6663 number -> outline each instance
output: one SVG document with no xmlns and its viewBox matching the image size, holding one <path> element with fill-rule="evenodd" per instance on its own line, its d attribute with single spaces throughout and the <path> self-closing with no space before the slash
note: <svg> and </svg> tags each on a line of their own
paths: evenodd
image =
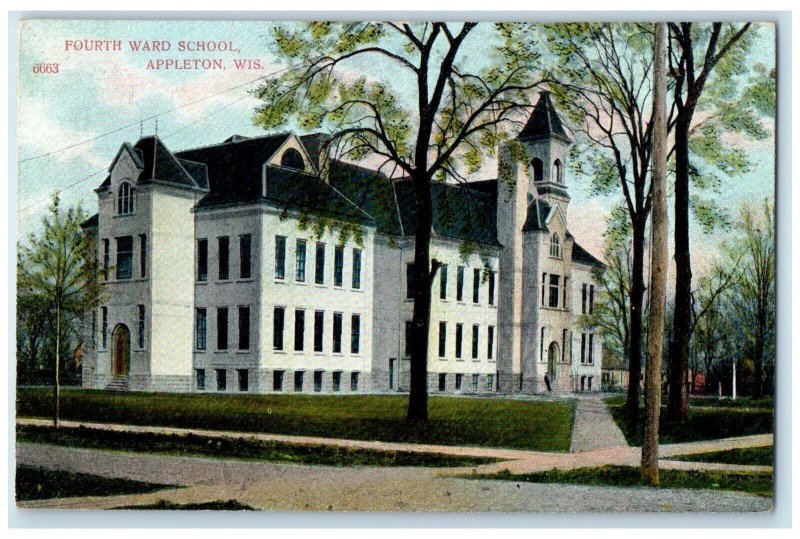
<svg viewBox="0 0 800 539">
<path fill-rule="evenodd" d="M 33 73 L 38 74 L 55 74 L 59 72 L 59 63 L 45 63 L 41 62 L 33 65 Z"/>
</svg>

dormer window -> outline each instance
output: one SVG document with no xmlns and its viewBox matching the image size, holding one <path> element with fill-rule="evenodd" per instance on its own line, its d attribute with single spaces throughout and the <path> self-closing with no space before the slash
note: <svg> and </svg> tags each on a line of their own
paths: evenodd
<svg viewBox="0 0 800 539">
<path fill-rule="evenodd" d="M 550 257 L 561 258 L 561 252 L 560 239 L 557 233 L 553 233 L 551 237 L 550 252 Z"/>
<path fill-rule="evenodd" d="M 281 155 L 281 166 L 298 170 L 305 170 L 305 163 L 302 156 L 299 151 L 293 148 L 289 148 Z"/>
<path fill-rule="evenodd" d="M 552 181 L 563 185 L 563 167 L 561 161 L 558 159 L 556 159 L 553 165 L 552 177 Z"/>
<path fill-rule="evenodd" d="M 127 182 L 123 182 L 118 189 L 117 200 L 117 213 L 120 215 L 124 215 L 133 213 L 135 209 L 135 189 Z"/>
<path fill-rule="evenodd" d="M 543 181 L 543 164 L 542 160 L 538 158 L 534 158 L 531 162 L 533 170 L 534 181 Z"/>
</svg>

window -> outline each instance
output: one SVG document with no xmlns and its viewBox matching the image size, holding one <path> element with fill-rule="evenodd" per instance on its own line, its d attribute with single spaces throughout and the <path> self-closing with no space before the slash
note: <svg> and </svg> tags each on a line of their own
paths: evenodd
<svg viewBox="0 0 800 539">
<path fill-rule="evenodd" d="M 440 392 L 442 392 L 446 391 L 446 373 L 440 373 L 438 379 L 438 388 Z"/>
<path fill-rule="evenodd" d="M 321 392 L 322 388 L 323 371 L 315 371 L 313 375 L 313 388 L 314 392 Z"/>
<path fill-rule="evenodd" d="M 352 372 L 351 375 L 351 385 L 350 389 L 354 392 L 358 391 L 359 381 L 359 373 L 357 372 Z"/>
<path fill-rule="evenodd" d="M 342 353 L 342 313 L 336 311 L 333 315 L 333 353 Z"/>
<path fill-rule="evenodd" d="M 584 314 L 588 313 L 587 312 L 587 284 L 586 283 L 582 284 L 582 303 L 581 312 Z"/>
<path fill-rule="evenodd" d="M 545 306 L 546 289 L 547 277 L 547 273 L 542 273 L 541 288 L 541 306 Z"/>
<path fill-rule="evenodd" d="M 146 278 L 147 256 L 147 243 L 145 234 L 139 234 L 140 250 L 140 278 Z"/>
<path fill-rule="evenodd" d="M 487 375 L 486 384 L 486 390 L 490 392 L 493 391 L 494 383 L 494 376 L 493 374 L 489 374 Z"/>
<path fill-rule="evenodd" d="M 116 278 L 119 279 L 129 279 L 132 277 L 133 247 L 133 240 L 132 236 L 126 236 L 122 237 L 116 238 L 117 257 Z"/>
<path fill-rule="evenodd" d="M 249 387 L 249 371 L 246 369 L 237 369 L 239 391 L 244 392 L 248 391 Z"/>
<path fill-rule="evenodd" d="M 325 244 L 321 242 L 316 242 L 315 261 L 315 284 L 324 284 L 325 253 Z"/>
<path fill-rule="evenodd" d="M 542 160 L 538 158 L 534 158 L 531 163 L 533 169 L 534 181 L 543 181 L 543 164 Z"/>
<path fill-rule="evenodd" d="M 143 349 L 145 345 L 145 306 L 140 304 L 141 305 L 137 305 L 138 331 L 138 348 Z"/>
<path fill-rule="evenodd" d="M 566 310 L 570 307 L 569 306 L 567 297 L 568 285 L 569 278 L 565 276 L 563 279 L 562 298 L 562 308 Z"/>
<path fill-rule="evenodd" d="M 594 294 L 594 285 L 590 285 L 589 288 L 589 304 L 588 311 L 590 315 L 593 312 Z"/>
<path fill-rule="evenodd" d="M 197 350 L 206 350 L 207 344 L 207 312 L 205 308 L 197 308 L 196 313 L 195 329 L 196 335 L 196 346 Z"/>
<path fill-rule="evenodd" d="M 124 215 L 133 213 L 135 204 L 135 191 L 128 182 L 123 182 L 118 189 L 117 200 L 117 213 L 120 215 Z"/>
<path fill-rule="evenodd" d="M 343 286 L 343 277 L 344 255 L 344 248 L 341 246 L 335 246 L 334 263 L 334 286 L 339 287 Z"/>
<path fill-rule="evenodd" d="M 275 249 L 275 279 L 285 279 L 285 266 L 286 244 L 286 238 L 281 236 L 276 236 L 275 241 L 276 248 Z"/>
<path fill-rule="evenodd" d="M 455 377 L 455 390 L 457 391 L 461 390 L 462 384 L 463 374 L 456 374 Z"/>
<path fill-rule="evenodd" d="M 225 369 L 216 369 L 217 387 L 217 391 L 226 391 L 227 384 L 226 375 L 227 373 Z"/>
<path fill-rule="evenodd" d="M 277 370 L 273 372 L 273 391 L 279 391 L 277 392 L 283 391 L 284 370 Z"/>
<path fill-rule="evenodd" d="M 208 239 L 199 239 L 197 242 L 197 251 L 198 255 L 197 268 L 197 281 L 207 281 L 208 275 Z"/>
<path fill-rule="evenodd" d="M 354 313 L 351 317 L 351 354 L 358 354 L 360 351 L 360 315 Z"/>
<path fill-rule="evenodd" d="M 341 391 L 341 378 L 342 372 L 338 371 L 336 371 L 332 373 L 332 391 L 337 392 Z"/>
<path fill-rule="evenodd" d="M 353 249 L 353 256 L 352 279 L 352 289 L 361 289 L 361 259 L 362 251 L 358 249 Z"/>
<path fill-rule="evenodd" d="M 457 301 L 463 301 L 464 274 L 465 269 L 463 266 L 459 266 L 457 270 L 457 298 L 456 296 Z"/>
<path fill-rule="evenodd" d="M 97 312 L 94 310 L 92 310 L 91 327 L 91 342 L 93 347 L 96 347 L 97 319 Z"/>
<path fill-rule="evenodd" d="M 413 339 L 413 325 L 412 321 L 405 321 L 405 354 L 408 358 L 411 355 Z"/>
<path fill-rule="evenodd" d="M 487 339 L 487 359 L 492 360 L 493 358 L 494 341 L 495 327 L 490 325 L 488 326 Z"/>
<path fill-rule="evenodd" d="M 563 183 L 563 175 L 562 164 L 560 160 L 556 159 L 553 165 L 552 178 L 552 182 Z"/>
<path fill-rule="evenodd" d="M 103 239 L 103 279 L 106 280 L 108 279 L 108 273 L 110 262 L 110 247 L 108 239 Z"/>
<path fill-rule="evenodd" d="M 479 303 L 480 293 L 480 288 L 481 270 L 477 268 L 473 270 L 473 303 Z"/>
<path fill-rule="evenodd" d="M 294 392 L 303 392 L 303 387 L 304 371 L 294 371 Z"/>
<path fill-rule="evenodd" d="M 559 235 L 557 233 L 553 233 L 551 237 L 550 250 L 550 257 L 561 258 L 561 251 Z"/>
<path fill-rule="evenodd" d="M 228 307 L 219 307 L 217 310 L 217 350 L 228 350 Z"/>
<path fill-rule="evenodd" d="M 584 333 L 582 334 L 581 335 L 581 364 L 585 364 L 586 362 L 586 334 Z"/>
<path fill-rule="evenodd" d="M 284 323 L 285 309 L 282 307 L 275 307 L 273 315 L 273 349 L 279 351 L 283 350 L 284 332 Z"/>
<path fill-rule="evenodd" d="M 440 299 L 445 300 L 447 299 L 447 288 L 448 268 L 448 264 L 443 264 L 440 268 L 439 272 L 440 274 Z"/>
<path fill-rule="evenodd" d="M 101 341 L 103 349 L 107 349 L 108 325 L 108 311 L 107 307 L 101 307 Z"/>
<path fill-rule="evenodd" d="M 218 276 L 219 280 L 229 280 L 229 237 L 218 237 Z"/>
<path fill-rule="evenodd" d="M 414 264 L 408 262 L 406 270 L 406 299 L 413 299 L 415 291 L 414 284 Z"/>
<path fill-rule="evenodd" d="M 296 281 L 301 282 L 305 282 L 306 276 L 306 240 L 296 240 Z"/>
<path fill-rule="evenodd" d="M 281 155 L 281 166 L 298 170 L 305 170 L 305 164 L 302 156 L 299 151 L 293 148 L 289 148 Z"/>
<path fill-rule="evenodd" d="M 478 392 L 479 379 L 479 375 L 477 374 L 473 374 L 472 377 L 472 391 Z"/>
<path fill-rule="evenodd" d="M 561 346 L 562 358 L 562 362 L 566 362 L 566 354 L 567 334 L 567 330 L 563 328 L 562 333 L 562 342 Z"/>
<path fill-rule="evenodd" d="M 206 383 L 205 378 L 205 369 L 196 369 L 196 388 L 199 392 L 205 390 Z"/>
<path fill-rule="evenodd" d="M 247 279 L 251 277 L 251 234 L 240 235 L 240 278 Z"/>
<path fill-rule="evenodd" d="M 472 359 L 478 359 L 479 341 L 479 325 L 473 325 L 472 330 Z"/>
<path fill-rule="evenodd" d="M 458 360 L 462 357 L 462 346 L 463 328 L 463 324 L 456 324 L 456 350 L 455 355 Z"/>
<path fill-rule="evenodd" d="M 441 320 L 439 323 L 438 348 L 438 354 L 440 358 L 444 358 L 446 354 L 446 339 L 447 323 Z"/>
<path fill-rule="evenodd" d="M 550 276 L 549 297 L 548 306 L 552 308 L 558 308 L 559 290 L 560 276 L 551 274 Z"/>
<path fill-rule="evenodd" d="M 495 304 L 495 278 L 496 274 L 494 271 L 490 271 L 488 275 L 488 284 L 489 288 L 488 293 L 489 295 L 488 302 L 491 307 Z"/>
<path fill-rule="evenodd" d="M 304 338 L 305 316 L 305 311 L 300 309 L 295 310 L 294 327 L 294 351 L 304 351 Z"/>
<path fill-rule="evenodd" d="M 544 345 L 545 333 L 545 329 L 543 326 L 540 331 L 540 361 L 544 363 Z"/>
<path fill-rule="evenodd" d="M 239 350 L 250 350 L 250 306 L 240 306 L 238 309 L 238 340 L 239 338 L 238 346 Z"/>
<path fill-rule="evenodd" d="M 593 364 L 593 335 L 591 332 L 588 337 L 588 364 Z"/>
<path fill-rule="evenodd" d="M 324 325 L 324 311 L 315 311 L 314 330 L 314 352 L 323 352 Z"/>
</svg>

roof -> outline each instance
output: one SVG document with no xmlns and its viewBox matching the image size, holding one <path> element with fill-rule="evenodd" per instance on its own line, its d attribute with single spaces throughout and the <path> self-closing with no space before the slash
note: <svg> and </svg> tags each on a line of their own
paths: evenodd
<svg viewBox="0 0 800 539">
<path fill-rule="evenodd" d="M 142 137 L 133 147 L 128 143 L 123 144 L 114 161 L 112 167 L 123 150 L 128 150 L 140 172 L 136 180 L 137 184 L 158 183 L 164 182 L 175 186 L 192 189 L 208 190 L 208 173 L 205 165 L 176 157 L 157 136 Z M 101 184 L 100 189 L 107 188 L 110 184 L 110 175 Z"/>
<path fill-rule="evenodd" d="M 99 214 L 94 214 L 79 225 L 83 228 L 94 228 L 98 227 L 99 223 Z"/>
<path fill-rule="evenodd" d="M 576 242 L 574 241 L 572 251 L 572 261 L 602 268 L 606 266 L 600 261 Z"/>
<path fill-rule="evenodd" d="M 529 204 L 526 217 L 526 220 L 523 226 L 523 232 L 534 231 L 548 231 L 546 220 L 551 208 L 550 204 L 546 201 L 539 198 L 534 198 Z"/>
<path fill-rule="evenodd" d="M 550 98 L 550 93 L 546 91 L 542 91 L 531 115 L 526 124 L 520 133 L 518 138 L 522 139 L 527 138 L 531 138 L 535 139 L 553 136 L 564 139 L 568 142 L 572 141 L 563 124 Z"/>
</svg>

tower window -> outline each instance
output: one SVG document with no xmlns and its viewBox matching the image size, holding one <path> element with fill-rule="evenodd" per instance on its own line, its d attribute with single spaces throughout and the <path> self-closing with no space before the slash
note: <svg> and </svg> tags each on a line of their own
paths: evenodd
<svg viewBox="0 0 800 539">
<path fill-rule="evenodd" d="M 543 164 L 542 160 L 538 158 L 534 158 L 531 163 L 533 170 L 534 181 L 543 181 Z"/>
<path fill-rule="evenodd" d="M 560 239 L 558 233 L 554 233 L 551 237 L 550 253 L 550 257 L 561 258 L 561 252 Z"/>
<path fill-rule="evenodd" d="M 553 164 L 552 177 L 552 181 L 558 183 L 563 184 L 563 167 L 561 161 L 557 158 Z"/>
<path fill-rule="evenodd" d="M 128 182 L 123 182 L 118 189 L 117 200 L 117 213 L 121 215 L 129 214 L 134 212 L 135 200 L 135 191 Z"/>
</svg>

